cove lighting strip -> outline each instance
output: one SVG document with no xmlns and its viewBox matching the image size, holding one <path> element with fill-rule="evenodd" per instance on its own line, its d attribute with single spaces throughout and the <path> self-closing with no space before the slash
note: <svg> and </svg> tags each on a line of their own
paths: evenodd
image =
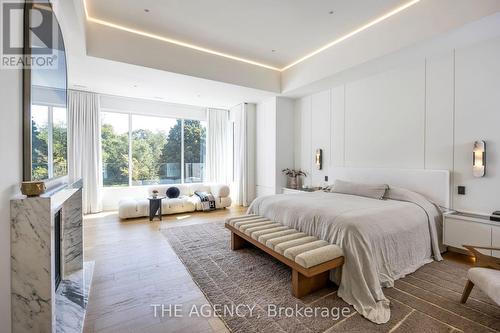
<svg viewBox="0 0 500 333">
<path fill-rule="evenodd" d="M 174 39 L 155 34 L 96 18 L 90 16 L 87 7 L 87 0 L 83 0 L 85 14 L 87 21 L 135 34 L 173 44 L 202 52 L 219 56 L 261 67 L 277 71 L 282 72 L 318 54 L 344 41 L 393 16 L 405 10 L 421 1 L 422 0 L 412 0 L 396 8 L 373 20 L 354 30 L 331 42 L 319 48 L 284 67 L 280 68 L 240 57 L 214 50 Z"/>
</svg>

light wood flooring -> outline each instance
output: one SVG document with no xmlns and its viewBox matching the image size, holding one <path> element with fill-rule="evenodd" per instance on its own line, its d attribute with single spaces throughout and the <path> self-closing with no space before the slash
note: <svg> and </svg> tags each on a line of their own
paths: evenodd
<svg viewBox="0 0 500 333">
<path fill-rule="evenodd" d="M 115 212 L 104 213 L 86 216 L 84 220 L 84 244 L 86 261 L 96 261 L 84 328 L 84 332 L 91 333 L 114 332 L 118 333 L 139 332 L 144 333 L 183 332 L 218 333 L 227 332 L 226 326 L 217 318 L 189 317 L 187 315 L 193 305 L 200 306 L 208 302 L 159 230 L 174 226 L 220 221 L 229 216 L 245 214 L 246 209 L 241 207 L 233 207 L 228 209 L 205 213 L 201 212 L 164 216 L 161 223 L 157 219 L 151 224 L 147 218 L 120 221 Z M 154 316 L 153 304 L 180 304 L 184 312 L 184 317 Z M 161 312 L 159 306 L 157 314 Z"/>
<path fill-rule="evenodd" d="M 161 224 L 157 219 L 151 224 L 147 218 L 120 221 L 115 211 L 87 216 L 84 220 L 84 233 L 85 261 L 95 261 L 95 267 L 84 329 L 85 333 L 131 333 L 135 332 L 150 333 L 184 332 L 201 333 L 220 333 L 228 331 L 221 320 L 215 317 L 207 318 L 195 318 L 185 315 L 181 318 L 154 316 L 152 304 L 180 304 L 186 312 L 194 305 L 200 306 L 208 302 L 164 237 L 159 231 L 160 227 L 165 228 L 176 226 L 220 221 L 229 216 L 243 215 L 247 209 L 241 207 L 232 208 L 207 213 L 199 212 L 164 216 Z M 445 258 L 463 262 L 468 260 L 466 256 L 451 253 L 447 253 Z"/>
</svg>

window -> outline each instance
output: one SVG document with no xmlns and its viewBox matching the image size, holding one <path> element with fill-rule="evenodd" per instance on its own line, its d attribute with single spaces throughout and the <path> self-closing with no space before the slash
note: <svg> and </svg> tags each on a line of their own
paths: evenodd
<svg viewBox="0 0 500 333">
<path fill-rule="evenodd" d="M 32 123 L 31 129 L 32 133 L 32 180 L 42 180 L 67 175 L 67 112 L 65 108 L 43 105 L 32 105 L 31 113 Z"/>
<path fill-rule="evenodd" d="M 202 121 L 175 119 L 171 118 L 107 112 L 102 112 L 102 144 L 103 166 L 103 186 L 136 186 L 158 184 L 192 183 L 204 181 L 206 134 L 206 123 Z"/>
<path fill-rule="evenodd" d="M 103 180 L 104 186 L 129 186 L 129 114 L 111 113 L 102 112 L 101 115 L 101 134 L 102 156 Z"/>
<path fill-rule="evenodd" d="M 136 115 L 132 115 L 132 185 L 143 185 L 177 183 L 181 183 L 181 172 L 180 168 L 181 158 L 181 134 L 180 129 L 178 129 L 180 121 L 174 119 Z"/>
<path fill-rule="evenodd" d="M 184 183 L 192 183 L 203 182 L 204 178 L 206 139 L 206 122 L 194 120 L 185 120 L 183 128 L 184 146 Z"/>
</svg>

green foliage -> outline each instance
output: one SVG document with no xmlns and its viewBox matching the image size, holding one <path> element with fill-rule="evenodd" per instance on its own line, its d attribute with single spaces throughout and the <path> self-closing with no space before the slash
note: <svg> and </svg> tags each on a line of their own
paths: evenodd
<svg viewBox="0 0 500 333">
<path fill-rule="evenodd" d="M 105 186 L 128 186 L 128 133 L 120 134 L 115 133 L 113 126 L 108 124 L 104 124 L 101 129 L 102 147 L 102 156 L 104 173 L 105 175 L 103 181 Z"/>
<path fill-rule="evenodd" d="M 205 127 L 201 127 L 200 121 L 192 120 L 184 120 L 184 138 L 185 142 L 184 147 L 184 157 L 185 163 L 203 163 L 205 156 L 206 131 Z"/>
<path fill-rule="evenodd" d="M 43 180 L 48 178 L 48 130 L 47 126 L 39 128 L 36 123 L 32 120 L 32 180 Z"/>
<path fill-rule="evenodd" d="M 32 120 L 32 180 L 44 180 L 49 178 L 49 155 L 49 139 L 49 130 L 47 125 L 41 126 L 40 127 Z M 67 175 L 67 129 L 66 124 L 61 122 L 62 123 L 53 123 L 52 129 L 53 178 Z"/>
<path fill-rule="evenodd" d="M 67 169 L 67 126 L 63 123 L 53 125 L 52 133 L 53 137 L 53 153 L 54 177 L 64 176 L 68 174 Z"/>
<path fill-rule="evenodd" d="M 135 182 L 141 182 L 138 184 L 142 184 L 142 181 L 155 182 L 155 183 L 159 181 L 161 159 L 160 159 L 163 147 L 165 146 L 167 138 L 166 133 L 162 132 L 153 132 L 149 130 L 141 130 L 132 131 L 132 161 L 133 165 L 132 172 L 132 180 Z"/>
<path fill-rule="evenodd" d="M 178 120 L 168 133 L 141 129 L 132 132 L 132 180 L 134 185 L 139 185 L 151 183 L 170 182 L 179 181 L 181 173 L 181 141 L 182 121 Z M 116 134 L 111 124 L 104 124 L 102 128 L 102 148 L 104 172 L 104 186 L 128 186 L 128 134 Z M 204 163 L 206 130 L 199 121 L 184 120 L 184 157 L 185 163 Z"/>
</svg>

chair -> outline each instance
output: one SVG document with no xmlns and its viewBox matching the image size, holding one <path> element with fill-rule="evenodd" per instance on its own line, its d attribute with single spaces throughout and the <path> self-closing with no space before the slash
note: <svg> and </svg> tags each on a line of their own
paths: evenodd
<svg viewBox="0 0 500 333">
<path fill-rule="evenodd" d="M 470 251 L 475 258 L 475 264 L 473 268 L 469 269 L 467 276 L 468 280 L 463 292 L 461 303 L 465 303 L 467 300 L 475 284 L 489 297 L 500 306 L 500 258 L 498 258 L 486 255 L 478 251 L 478 249 L 500 251 L 500 248 L 484 247 L 463 245 L 463 247 Z"/>
</svg>

